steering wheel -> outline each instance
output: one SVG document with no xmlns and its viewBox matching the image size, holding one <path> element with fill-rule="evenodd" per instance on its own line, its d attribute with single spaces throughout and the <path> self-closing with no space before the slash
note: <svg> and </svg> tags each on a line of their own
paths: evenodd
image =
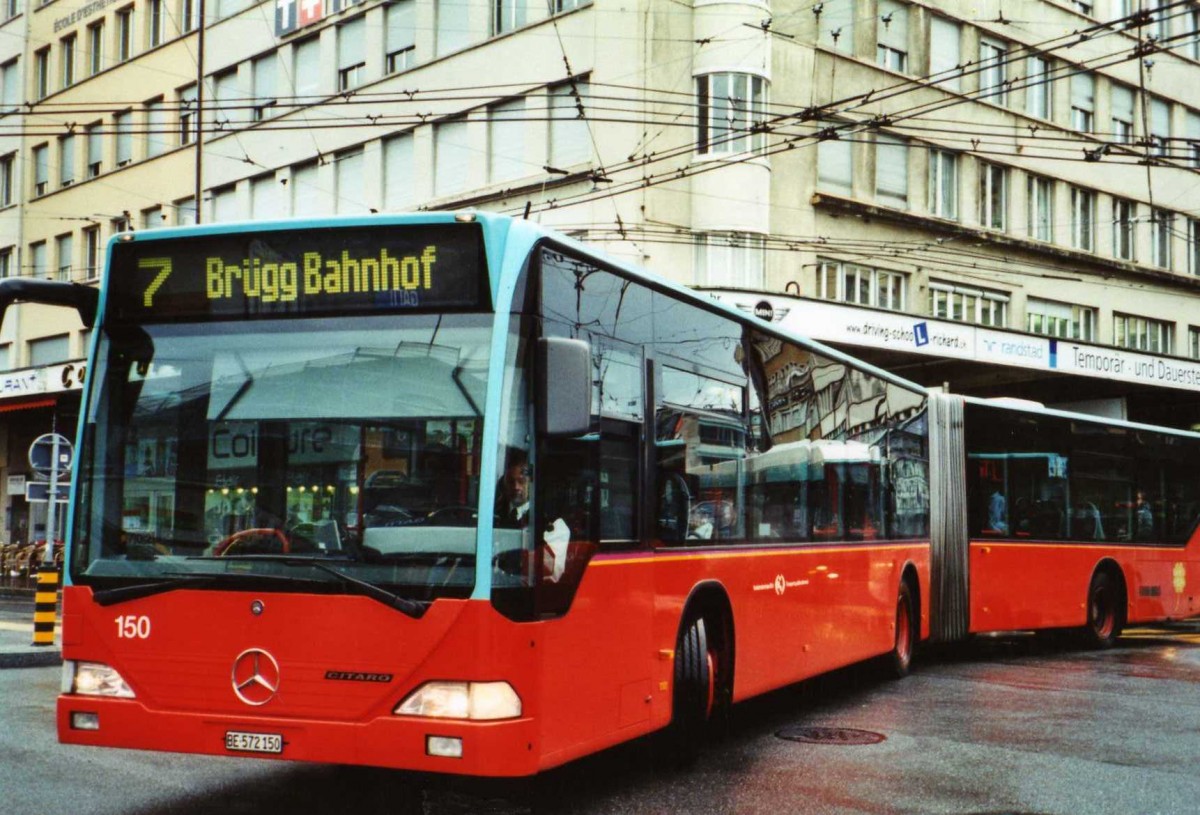
<svg viewBox="0 0 1200 815">
<path fill-rule="evenodd" d="M 281 545 L 282 553 L 287 554 L 290 550 L 290 541 L 284 532 L 277 528 L 251 528 L 230 534 L 214 546 L 213 555 L 219 557 L 230 554 L 229 550 L 239 541 L 249 538 L 258 537 L 269 537 L 273 536 L 278 539 Z"/>
</svg>

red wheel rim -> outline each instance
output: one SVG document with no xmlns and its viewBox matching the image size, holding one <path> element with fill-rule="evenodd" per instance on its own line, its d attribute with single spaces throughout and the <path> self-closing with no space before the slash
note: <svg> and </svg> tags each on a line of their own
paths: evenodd
<svg viewBox="0 0 1200 815">
<path fill-rule="evenodd" d="M 896 655 L 902 664 L 907 665 L 911 657 L 912 635 L 908 604 L 902 597 L 898 603 L 897 612 Z"/>
<path fill-rule="evenodd" d="M 1092 626 L 1095 633 L 1100 639 L 1107 639 L 1112 635 L 1115 625 L 1115 611 L 1109 601 L 1107 593 L 1103 588 L 1099 588 L 1093 593 L 1091 606 Z"/>
<path fill-rule="evenodd" d="M 713 651 L 708 651 L 706 655 L 708 679 L 707 677 L 706 704 L 706 716 L 711 717 L 713 711 L 715 706 L 716 668 L 716 659 Z"/>
</svg>

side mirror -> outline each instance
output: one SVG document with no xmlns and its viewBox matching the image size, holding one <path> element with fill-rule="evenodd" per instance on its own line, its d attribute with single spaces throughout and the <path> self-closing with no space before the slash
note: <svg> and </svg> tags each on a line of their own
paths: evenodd
<svg viewBox="0 0 1200 815">
<path fill-rule="evenodd" d="M 582 340 L 553 337 L 538 339 L 537 350 L 537 371 L 538 431 L 548 436 L 577 436 L 587 433 L 591 427 L 590 403 L 592 387 L 592 370 L 589 345 Z"/>
</svg>

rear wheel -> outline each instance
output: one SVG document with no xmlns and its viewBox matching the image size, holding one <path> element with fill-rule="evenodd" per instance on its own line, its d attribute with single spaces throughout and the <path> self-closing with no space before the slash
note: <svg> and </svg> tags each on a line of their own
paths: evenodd
<svg viewBox="0 0 1200 815">
<path fill-rule="evenodd" d="M 918 638 L 917 622 L 918 618 L 913 593 L 908 581 L 902 581 L 899 588 L 896 610 L 894 647 L 887 657 L 888 674 L 894 678 L 903 678 L 909 674 L 916 642 Z"/>
<path fill-rule="evenodd" d="M 1097 572 L 1093 577 L 1088 591 L 1087 610 L 1087 623 L 1083 632 L 1085 643 L 1090 647 L 1100 649 L 1110 649 L 1120 635 L 1123 623 L 1122 616 L 1123 596 L 1118 584 L 1108 572 Z"/>
</svg>

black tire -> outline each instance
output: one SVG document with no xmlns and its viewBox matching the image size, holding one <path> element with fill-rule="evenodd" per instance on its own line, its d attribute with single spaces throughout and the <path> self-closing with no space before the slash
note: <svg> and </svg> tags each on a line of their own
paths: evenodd
<svg viewBox="0 0 1200 815">
<path fill-rule="evenodd" d="M 1095 649 L 1110 649 L 1119 637 L 1124 624 L 1123 614 L 1124 598 L 1119 584 L 1109 572 L 1099 571 L 1093 575 L 1087 594 L 1087 621 L 1082 633 L 1084 643 L 1087 647 Z"/>
<path fill-rule="evenodd" d="M 905 580 L 900 583 L 896 608 L 895 635 L 893 648 L 886 658 L 886 671 L 888 676 L 895 679 L 903 678 L 910 674 L 914 650 L 919 636 L 919 613 L 915 607 L 915 599 L 909 582 Z"/>
<path fill-rule="evenodd" d="M 682 626 L 678 637 L 674 665 L 674 684 L 672 698 L 672 718 L 661 741 L 661 765 L 672 768 L 687 766 L 697 757 L 712 707 L 714 680 L 705 619 L 697 615 Z"/>
</svg>

